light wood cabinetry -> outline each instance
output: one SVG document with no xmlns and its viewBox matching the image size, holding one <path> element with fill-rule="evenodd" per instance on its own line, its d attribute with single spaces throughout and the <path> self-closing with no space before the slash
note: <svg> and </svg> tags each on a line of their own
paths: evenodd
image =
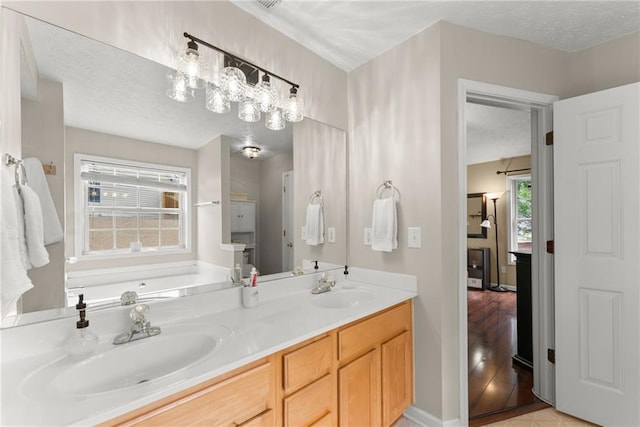
<svg viewBox="0 0 640 427">
<path fill-rule="evenodd" d="M 174 395 L 117 418 L 102 425 L 169 425 L 272 426 L 294 427 L 303 426 L 390 426 L 413 401 L 412 304 L 408 301 L 381 312 L 318 336 Z"/>
<path fill-rule="evenodd" d="M 103 425 L 113 425 L 130 426 L 134 425 L 155 426 L 180 425 L 250 426 L 275 426 L 274 357 L 270 357 L 237 370 L 208 382 L 162 400 L 120 417 Z"/>
<path fill-rule="evenodd" d="M 340 426 L 390 426 L 413 401 L 412 305 L 409 301 L 381 313 L 362 320 L 351 326 L 344 327 L 338 331 L 338 353 L 340 362 L 338 388 Z"/>
</svg>

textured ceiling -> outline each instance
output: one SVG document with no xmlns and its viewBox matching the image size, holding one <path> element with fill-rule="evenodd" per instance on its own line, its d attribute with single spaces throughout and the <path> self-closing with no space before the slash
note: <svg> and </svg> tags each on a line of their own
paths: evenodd
<svg viewBox="0 0 640 427">
<path fill-rule="evenodd" d="M 269 10 L 254 0 L 232 0 L 235 4 L 344 70 L 350 71 L 440 20 L 444 20 L 487 32 L 521 39 L 566 51 L 577 51 L 594 46 L 640 29 L 640 1 L 628 1 L 416 1 L 319 0 L 283 0 Z"/>
</svg>

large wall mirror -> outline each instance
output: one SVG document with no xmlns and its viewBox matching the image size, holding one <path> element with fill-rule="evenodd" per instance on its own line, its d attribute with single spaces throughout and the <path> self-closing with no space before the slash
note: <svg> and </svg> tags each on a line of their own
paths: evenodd
<svg viewBox="0 0 640 427">
<path fill-rule="evenodd" d="M 487 238 L 487 229 L 481 226 L 482 221 L 487 218 L 486 207 L 486 198 L 485 193 L 473 193 L 467 195 L 467 238 Z"/>
<path fill-rule="evenodd" d="M 173 289 L 161 294 L 162 298 L 230 287 L 229 272 L 238 262 L 257 267 L 262 280 L 289 277 L 296 265 L 308 269 L 317 259 L 322 270 L 346 263 L 346 161 L 346 132 L 308 118 L 276 132 L 265 128 L 264 120 L 249 124 L 238 119 L 236 106 L 223 116 L 205 109 L 205 91 L 199 90 L 191 103 L 176 102 L 165 95 L 173 70 L 127 52 L 24 15 L 21 67 L 22 111 L 22 158 L 37 157 L 44 165 L 55 164 L 57 173 L 46 177 L 65 232 L 65 241 L 47 246 L 51 263 L 28 272 L 35 286 L 22 297 L 22 313 L 40 312 L 40 319 L 67 315 L 69 305 L 77 293 L 91 294 L 99 304 L 116 303 L 125 289 L 105 282 L 129 282 L 140 295 L 153 292 L 152 279 L 170 277 Z M 335 240 L 320 246 L 309 247 L 300 235 L 311 193 L 322 191 L 326 226 L 335 229 Z M 111 182 L 101 174 L 119 174 L 118 170 L 141 175 L 161 168 L 160 179 L 176 185 L 148 191 Z M 255 215 L 249 229 L 238 227 L 237 218 L 249 206 Z M 242 148 L 247 145 L 260 147 L 259 157 L 251 159 L 243 156 Z M 188 189 L 178 176 L 181 169 L 189 172 Z M 102 248 L 114 248 L 112 253 L 86 253 Z M 155 251 L 151 247 L 164 245 L 175 250 Z M 133 238 L 130 228 L 138 230 Z M 161 207 L 176 211 L 158 211 Z M 141 201 L 154 200 L 147 206 Z"/>
</svg>

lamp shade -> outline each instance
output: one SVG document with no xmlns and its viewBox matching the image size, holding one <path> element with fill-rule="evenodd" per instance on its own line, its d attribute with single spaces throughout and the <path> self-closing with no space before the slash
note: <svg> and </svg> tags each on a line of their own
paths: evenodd
<svg viewBox="0 0 640 427">
<path fill-rule="evenodd" d="M 486 219 L 482 221 L 480 225 L 483 228 L 491 228 L 490 220 Z"/>
</svg>

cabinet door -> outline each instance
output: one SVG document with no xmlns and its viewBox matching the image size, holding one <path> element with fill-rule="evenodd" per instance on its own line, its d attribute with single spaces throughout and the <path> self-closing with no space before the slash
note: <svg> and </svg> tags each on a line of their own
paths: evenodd
<svg viewBox="0 0 640 427">
<path fill-rule="evenodd" d="M 382 413 L 383 425 L 388 426 L 401 416 L 405 409 L 411 404 L 413 391 L 412 352 L 411 334 L 407 331 L 382 344 L 381 348 L 382 380 Z"/>
<path fill-rule="evenodd" d="M 379 426 L 381 422 L 380 399 L 380 366 L 378 349 L 374 349 L 339 369 L 338 385 L 339 391 L 338 401 L 339 407 L 339 426 L 344 427 Z"/>
<path fill-rule="evenodd" d="M 256 227 L 256 210 L 255 203 L 251 202 L 231 202 L 231 215 L 230 232 L 254 232 Z"/>
</svg>

